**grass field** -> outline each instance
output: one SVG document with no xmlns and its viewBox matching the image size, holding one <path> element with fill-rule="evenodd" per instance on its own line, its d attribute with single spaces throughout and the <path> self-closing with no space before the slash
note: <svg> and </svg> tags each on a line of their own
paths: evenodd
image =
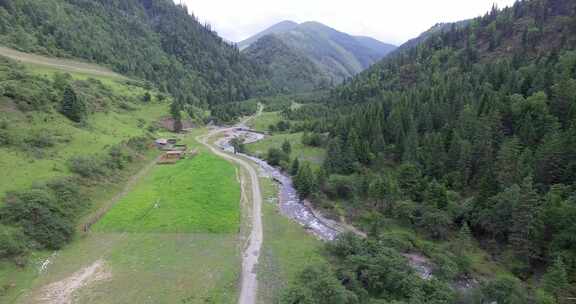
<svg viewBox="0 0 576 304">
<path fill-rule="evenodd" d="M 264 201 L 263 206 L 264 241 L 261 252 L 258 272 L 260 285 L 258 303 L 264 304 L 275 303 L 279 295 L 304 268 L 310 265 L 326 262 L 323 252 L 323 243 L 305 231 L 302 226 L 279 214 L 276 204 L 277 186 L 270 178 L 260 178 Z"/>
<path fill-rule="evenodd" d="M 263 112 L 261 115 L 250 121 L 248 125 L 253 129 L 260 132 L 266 132 L 269 130 L 269 126 L 271 125 L 275 125 L 277 123 L 282 120 L 282 119 L 279 112 Z"/>
<path fill-rule="evenodd" d="M 248 152 L 254 155 L 262 156 L 266 154 L 269 148 L 273 147 L 280 148 L 285 140 L 288 140 L 291 144 L 292 149 L 291 158 L 298 158 L 302 161 L 307 161 L 311 163 L 313 167 L 318 168 L 322 163 L 325 157 L 325 150 L 321 148 L 309 147 L 302 144 L 302 137 L 303 133 L 294 133 L 292 134 L 276 134 L 267 137 L 263 140 L 259 142 L 247 145 L 246 147 Z"/>
<path fill-rule="evenodd" d="M 31 289 L 23 293 L 14 303 L 37 303 L 43 292 L 43 288 L 51 283 L 60 281 L 98 260 L 103 260 L 111 276 L 108 280 L 96 283 L 78 290 L 75 303 L 199 303 L 235 303 L 240 261 L 237 238 L 232 234 L 185 234 L 163 233 L 94 233 L 70 246 L 56 255 L 46 271 L 42 274 L 34 273 L 35 278 Z"/>
<path fill-rule="evenodd" d="M 45 273 L 37 273 L 38 262 L 25 270 L 11 274 L 12 278 L 23 287 L 24 292 L 13 303 L 35 303 L 43 294 L 43 288 L 49 284 L 63 280 L 98 260 L 104 260 L 112 278 L 81 289 L 76 295 L 77 303 L 232 303 L 236 301 L 240 267 L 240 244 L 238 235 L 240 215 L 239 207 L 240 191 L 234 166 L 201 149 L 201 154 L 195 158 L 170 166 L 157 166 L 94 227 L 92 232 L 72 244 L 51 258 L 52 262 Z M 150 209 L 150 201 L 160 200 L 159 207 Z M 51 253 L 45 253 L 37 256 L 39 262 Z M 191 136 L 203 131 L 199 131 L 184 138 L 183 142 L 189 142 Z"/>
<path fill-rule="evenodd" d="M 233 233 L 238 230 L 240 215 L 239 207 L 240 191 L 236 178 L 235 168 L 225 161 L 211 154 L 202 153 L 194 158 L 181 161 L 174 165 L 157 166 L 130 194 L 123 199 L 93 228 L 98 232 L 160 232 L 183 233 L 198 232 Z"/>
</svg>

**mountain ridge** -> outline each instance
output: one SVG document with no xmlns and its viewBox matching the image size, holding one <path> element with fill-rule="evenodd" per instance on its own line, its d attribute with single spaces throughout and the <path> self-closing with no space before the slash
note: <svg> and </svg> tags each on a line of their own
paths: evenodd
<svg viewBox="0 0 576 304">
<path fill-rule="evenodd" d="M 280 40 L 288 48 L 281 53 L 291 58 L 300 58 L 295 64 L 304 62 L 301 57 L 305 56 L 315 67 L 309 71 L 320 70 L 322 75 L 306 75 L 305 78 L 315 79 L 312 88 L 325 88 L 327 83 L 331 85 L 338 84 L 351 77 L 363 71 L 393 51 L 397 46 L 384 43 L 373 38 L 362 36 L 353 36 L 342 32 L 316 21 L 309 21 L 298 24 L 291 21 L 283 21 L 268 28 L 237 44 L 247 58 L 263 62 L 268 62 L 268 69 L 275 68 L 269 72 L 270 76 L 298 91 L 310 91 L 312 86 L 299 87 L 288 84 L 286 80 L 281 80 L 281 76 L 292 74 L 295 67 L 285 58 L 281 58 L 272 53 L 269 49 L 277 49 Z M 276 38 L 259 41 L 268 36 L 273 36 Z M 276 58 L 276 62 L 268 58 L 264 58 L 265 55 Z M 289 49 L 293 54 L 285 53 Z M 270 42 L 268 49 L 265 42 Z"/>
</svg>

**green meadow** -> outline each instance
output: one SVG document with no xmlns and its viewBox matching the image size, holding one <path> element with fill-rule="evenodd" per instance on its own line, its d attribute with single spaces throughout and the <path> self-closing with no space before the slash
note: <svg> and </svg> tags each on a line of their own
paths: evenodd
<svg viewBox="0 0 576 304">
<path fill-rule="evenodd" d="M 121 200 L 115 206 L 94 228 L 97 232 L 161 232 L 184 233 L 196 232 L 233 233 L 238 230 L 240 215 L 239 205 L 240 195 L 235 168 L 225 161 L 209 153 L 201 153 L 194 158 L 183 160 L 174 165 L 166 165 L 156 166 L 150 174 L 141 181 L 131 193 Z"/>
<path fill-rule="evenodd" d="M 247 151 L 251 154 L 259 156 L 265 156 L 269 148 L 275 147 L 280 149 L 284 141 L 287 140 L 291 143 L 292 152 L 290 156 L 292 158 L 299 158 L 300 161 L 307 161 L 311 163 L 313 167 L 320 167 L 325 157 L 325 149 L 307 146 L 302 143 L 302 137 L 303 133 L 293 133 L 289 134 L 281 133 L 279 134 L 275 134 L 268 136 L 263 140 L 252 144 L 246 145 Z"/>
</svg>

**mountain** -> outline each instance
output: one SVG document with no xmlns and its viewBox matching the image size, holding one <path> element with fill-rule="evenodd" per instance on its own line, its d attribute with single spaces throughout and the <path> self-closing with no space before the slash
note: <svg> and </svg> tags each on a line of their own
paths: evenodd
<svg viewBox="0 0 576 304">
<path fill-rule="evenodd" d="M 330 83 L 330 79 L 320 70 L 316 64 L 300 51 L 293 48 L 275 35 L 265 35 L 259 39 L 247 49 L 244 53 L 256 63 L 268 67 L 269 72 L 268 79 L 273 87 L 281 89 L 281 91 L 286 92 L 311 91 L 322 87 L 327 88 Z"/>
<path fill-rule="evenodd" d="M 132 0 L 120 1 L 106 0 L 84 1 L 49 0 L 44 1 L 20 0 L 16 1 L 0 1 L 0 44 L 13 47 L 23 51 L 62 57 L 73 57 L 108 66 L 117 72 L 130 76 L 148 80 L 174 96 L 178 102 L 199 105 L 216 104 L 234 100 L 241 100 L 266 89 L 264 84 L 259 87 L 259 69 L 241 54 L 236 47 L 225 42 L 207 25 L 201 25 L 194 16 L 189 15 L 186 7 L 174 4 L 173 0 Z"/>
<path fill-rule="evenodd" d="M 411 285 L 410 290 L 420 290 L 417 299 L 434 299 L 429 303 L 558 303 L 575 296 L 574 279 L 576 272 L 576 251 L 574 237 L 576 230 L 576 100 L 576 3 L 572 0 L 527 0 L 516 2 L 512 7 L 493 10 L 460 26 L 443 26 L 426 34 L 412 47 L 408 46 L 378 63 L 345 84 L 336 88 L 320 104 L 309 104 L 285 113 L 293 125 L 304 126 L 308 137 L 324 139 L 326 156 L 314 193 L 310 196 L 317 204 L 340 215 L 345 211 L 350 223 L 361 225 L 371 232 L 366 242 L 348 237 L 333 247 L 335 279 L 340 279 L 344 288 L 360 297 L 367 295 L 377 301 L 413 301 L 415 292 L 402 293 L 395 283 L 412 281 L 398 271 L 372 266 L 392 263 L 376 257 L 393 256 L 384 243 L 401 252 L 421 252 L 435 265 L 433 273 L 440 283 L 431 289 Z M 463 278 L 475 283 L 460 296 L 454 281 Z M 292 299 L 302 298 L 308 290 L 291 289 Z M 416 232 L 417 236 L 400 236 L 397 229 Z M 378 273 L 379 269 L 384 269 L 380 278 L 376 274 L 366 280 L 365 272 Z M 427 239 L 427 246 L 408 240 Z M 312 280 L 299 282 L 298 287 L 307 286 Z M 477 254 L 483 255 L 482 262 L 473 260 Z"/>
<path fill-rule="evenodd" d="M 306 22 L 301 24 L 285 21 L 274 26 L 238 44 L 243 48 L 243 52 L 249 59 L 256 59 L 260 62 L 269 62 L 268 69 L 272 78 L 282 79 L 283 75 L 290 75 L 294 73 L 284 71 L 294 69 L 289 59 L 275 54 L 272 50 L 276 49 L 280 40 L 287 47 L 283 54 L 290 52 L 289 58 L 305 58 L 315 66 L 309 70 L 314 71 L 319 70 L 322 74 L 321 78 L 316 75 L 310 75 L 306 77 L 318 80 L 312 84 L 317 88 L 324 87 L 328 84 L 337 84 L 361 72 L 394 50 L 395 46 L 383 43 L 369 37 L 356 37 L 343 33 L 317 22 Z M 298 91 L 310 90 L 310 86 L 302 87 L 288 85 Z M 266 39 L 261 41 L 263 37 L 273 36 L 277 39 Z"/>
<path fill-rule="evenodd" d="M 245 49 L 257 41 L 264 36 L 271 34 L 282 33 L 287 32 L 294 29 L 294 28 L 298 27 L 298 23 L 291 21 L 282 21 L 251 37 L 238 43 L 238 46 L 241 51 Z"/>
</svg>

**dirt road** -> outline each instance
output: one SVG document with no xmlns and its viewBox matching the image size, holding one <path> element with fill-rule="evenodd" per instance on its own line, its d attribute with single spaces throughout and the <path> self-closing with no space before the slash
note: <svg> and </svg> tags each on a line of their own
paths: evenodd
<svg viewBox="0 0 576 304">
<path fill-rule="evenodd" d="M 4 56 L 24 63 L 46 66 L 68 72 L 73 72 L 98 76 L 121 78 L 125 78 L 125 77 L 110 70 L 100 66 L 93 64 L 58 58 L 49 57 L 28 53 L 21 52 L 16 50 L 0 46 L 0 56 Z"/>
<path fill-rule="evenodd" d="M 247 246 L 243 253 L 242 260 L 241 289 L 238 304 L 255 304 L 257 299 L 257 290 L 258 286 L 257 275 L 257 271 L 256 267 L 259 259 L 261 246 L 263 241 L 263 231 L 261 213 L 262 198 L 258 175 L 255 169 L 245 160 L 239 157 L 224 152 L 208 143 L 208 140 L 215 135 L 231 130 L 232 128 L 215 130 L 204 136 L 199 137 L 197 140 L 210 149 L 215 154 L 238 164 L 248 172 L 250 179 L 252 199 L 251 226 L 251 231 Z M 246 119 L 241 125 L 246 123 L 249 119 Z M 262 112 L 259 111 L 257 115 Z"/>
</svg>

